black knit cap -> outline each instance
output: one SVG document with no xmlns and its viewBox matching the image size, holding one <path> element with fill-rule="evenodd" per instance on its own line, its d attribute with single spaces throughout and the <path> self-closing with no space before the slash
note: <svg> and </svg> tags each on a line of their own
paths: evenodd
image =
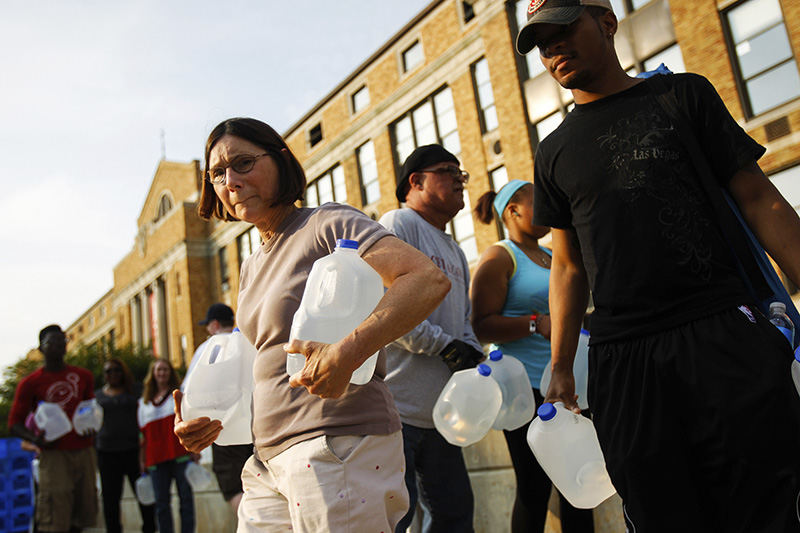
<svg viewBox="0 0 800 533">
<path fill-rule="evenodd" d="M 422 145 L 415 149 L 408 157 L 403 164 L 401 169 L 399 181 L 396 190 L 396 196 L 399 202 L 405 202 L 408 191 L 409 178 L 411 174 L 434 164 L 444 162 L 453 162 L 460 165 L 459 159 L 439 144 Z"/>
</svg>

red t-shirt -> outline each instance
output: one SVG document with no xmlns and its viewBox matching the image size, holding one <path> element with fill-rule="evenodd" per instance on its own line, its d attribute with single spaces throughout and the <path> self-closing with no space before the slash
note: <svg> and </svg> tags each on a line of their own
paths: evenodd
<svg viewBox="0 0 800 533">
<path fill-rule="evenodd" d="M 51 372 L 42 367 L 24 378 L 18 385 L 8 420 L 9 427 L 18 424 L 24 424 L 27 415 L 36 409 L 40 401 L 56 403 L 63 409 L 70 421 L 76 408 L 80 402 L 94 397 L 94 386 L 93 375 L 86 369 L 69 365 L 65 365 L 63 369 L 57 372 Z M 85 448 L 93 445 L 93 437 L 81 437 L 72 430 L 67 434 L 56 440 L 52 447 L 61 450 L 72 450 Z"/>
</svg>

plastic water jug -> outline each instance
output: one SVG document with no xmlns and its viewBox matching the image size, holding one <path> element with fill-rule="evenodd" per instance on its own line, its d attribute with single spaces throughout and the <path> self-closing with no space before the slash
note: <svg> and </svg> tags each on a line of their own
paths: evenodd
<svg viewBox="0 0 800 533">
<path fill-rule="evenodd" d="M 99 431 L 103 423 L 103 409 L 97 402 L 95 398 L 79 402 L 73 415 L 72 423 L 75 430 L 79 435 L 83 435 L 90 431 Z"/>
<path fill-rule="evenodd" d="M 248 444 L 252 442 L 251 422 L 252 418 L 251 402 L 254 388 L 253 367 L 257 353 L 256 349 L 237 328 L 231 333 L 223 333 L 215 335 L 209 339 L 198 360 L 185 382 L 181 410 L 182 418 L 186 420 L 203 417 L 221 421 L 223 428 L 215 442 L 220 445 Z"/>
<path fill-rule="evenodd" d="M 588 383 L 588 369 L 589 333 L 582 329 L 579 336 L 577 349 L 573 365 L 573 372 L 575 384 L 575 392 L 578 396 L 577 401 L 579 408 L 583 410 L 589 408 L 587 393 Z M 545 367 L 540 383 L 540 390 L 543 396 L 546 396 L 551 377 L 551 370 L 549 362 Z"/>
<path fill-rule="evenodd" d="M 796 389 L 800 395 L 800 346 L 794 353 L 794 360 L 791 365 L 791 373 Z"/>
<path fill-rule="evenodd" d="M 493 350 L 490 354 L 486 364 L 491 368 L 491 376 L 498 384 L 502 393 L 502 405 L 492 427 L 499 430 L 514 430 L 529 422 L 535 414 L 535 401 L 532 389 L 523 364 L 517 359 L 512 356 L 504 355 L 501 350 Z"/>
<path fill-rule="evenodd" d="M 791 346 L 794 346 L 795 327 L 791 320 L 786 313 L 786 307 L 784 303 L 776 301 L 777 302 L 771 302 L 769 308 L 769 320 L 787 339 Z"/>
<path fill-rule="evenodd" d="M 135 483 L 135 493 L 138 500 L 142 505 L 153 505 L 155 502 L 155 494 L 152 479 L 149 475 L 145 473 L 138 478 Z"/>
<path fill-rule="evenodd" d="M 610 480 L 594 426 L 590 420 L 565 408 L 561 402 L 554 403 L 545 403 L 537 410 L 538 416 L 530 425 L 527 436 L 528 442 L 538 462 L 556 487 L 574 507 L 587 509 L 596 507 L 616 492 Z"/>
<path fill-rule="evenodd" d="M 464 447 L 479 441 L 486 435 L 497 417 L 502 403 L 502 392 L 497 382 L 490 378 L 492 371 L 488 365 L 480 364 L 477 368 L 458 371 L 453 374 L 442 390 L 433 408 L 433 419 L 435 427 L 448 442 L 454 445 Z"/>
<path fill-rule="evenodd" d="M 68 433 L 72 430 L 72 426 L 66 414 L 61 407 L 57 403 L 47 402 L 39 402 L 34 415 L 34 420 L 37 426 L 44 431 L 44 440 L 48 442 L 52 442 Z"/>
<path fill-rule="evenodd" d="M 307 280 L 300 306 L 294 316 L 289 339 L 323 342 L 329 344 L 337 342 L 353 331 L 374 310 L 384 293 L 382 280 L 379 274 L 357 254 L 358 241 L 338 239 L 334 252 L 315 261 Z M 363 385 L 371 380 L 377 361 L 377 351 L 353 372 L 349 383 Z M 286 370 L 290 376 L 302 370 L 306 358 L 301 354 L 287 354 Z"/>
<path fill-rule="evenodd" d="M 206 489 L 211 485 L 212 481 L 211 473 L 206 469 L 194 461 L 189 461 L 185 470 L 185 475 L 193 491 L 200 491 Z"/>
</svg>

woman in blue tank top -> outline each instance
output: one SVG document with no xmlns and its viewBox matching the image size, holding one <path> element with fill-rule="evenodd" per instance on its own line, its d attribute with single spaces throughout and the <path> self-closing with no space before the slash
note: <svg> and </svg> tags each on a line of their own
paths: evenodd
<svg viewBox="0 0 800 533">
<path fill-rule="evenodd" d="M 493 244 L 483 254 L 471 280 L 472 327 L 481 342 L 496 344 L 504 354 L 517 358 L 525 366 L 538 406 L 544 401 L 538 388 L 544 370 L 550 359 L 550 325 L 548 291 L 551 252 L 537 242 L 549 232 L 549 228 L 533 225 L 533 184 L 520 180 L 512 180 L 496 192 L 490 191 L 481 196 L 474 211 L 480 221 L 487 224 L 497 217 L 502 221 L 508 233 L 508 238 Z M 551 487 L 551 482 L 534 457 L 526 439 L 529 423 L 518 429 L 504 432 L 514 468 L 517 485 L 511 528 L 512 533 L 544 530 Z M 559 493 L 561 506 L 560 518 L 563 533 L 593 532 L 592 510 L 574 509 Z"/>
</svg>

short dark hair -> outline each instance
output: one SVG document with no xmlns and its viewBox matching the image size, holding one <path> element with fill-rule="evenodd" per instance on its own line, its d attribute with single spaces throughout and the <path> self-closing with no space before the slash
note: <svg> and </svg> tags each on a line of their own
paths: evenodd
<svg viewBox="0 0 800 533">
<path fill-rule="evenodd" d="M 40 330 L 39 335 L 39 344 L 41 345 L 46 335 L 52 332 L 63 332 L 60 326 L 55 324 L 51 324 Z"/>
<path fill-rule="evenodd" d="M 236 117 L 228 119 L 217 125 L 210 133 L 205 148 L 205 168 L 208 173 L 210 153 L 216 143 L 225 135 L 231 135 L 248 141 L 259 146 L 268 152 L 278 167 L 280 180 L 278 197 L 273 205 L 290 205 L 303 199 L 306 186 L 306 178 L 302 167 L 281 136 L 269 125 L 256 119 Z M 199 217 L 207 220 L 213 216 L 221 220 L 234 221 L 239 220 L 226 210 L 216 194 L 213 184 L 204 178 L 197 210 Z"/>
</svg>

